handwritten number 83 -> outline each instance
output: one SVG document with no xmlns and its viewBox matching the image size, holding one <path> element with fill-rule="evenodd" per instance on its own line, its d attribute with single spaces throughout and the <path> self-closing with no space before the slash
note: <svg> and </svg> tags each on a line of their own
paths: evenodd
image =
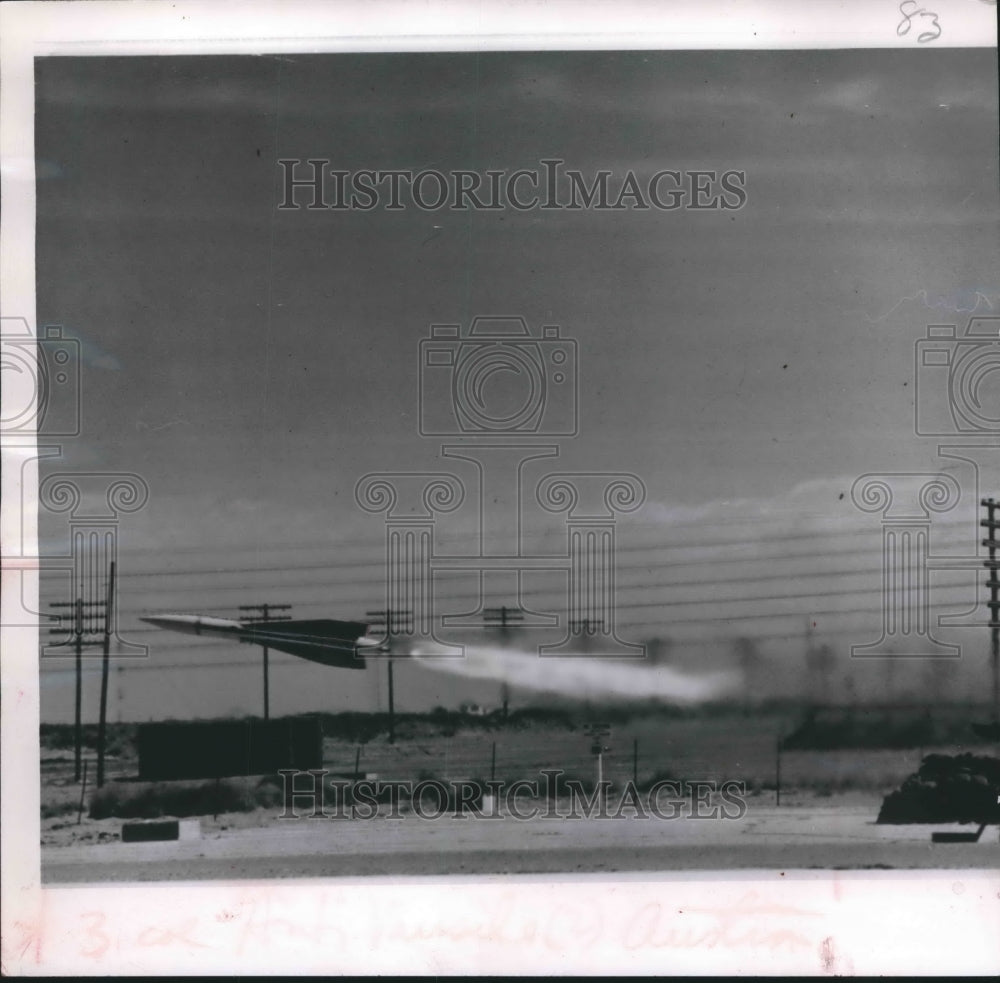
<svg viewBox="0 0 1000 983">
<path fill-rule="evenodd" d="M 930 19 L 933 29 L 924 31 L 917 36 L 918 43 L 925 43 L 940 38 L 942 31 L 936 13 L 928 11 L 917 4 L 916 0 L 904 0 L 900 4 L 898 9 L 903 18 L 896 27 L 897 36 L 904 37 L 910 32 L 912 20 L 917 17 L 925 19 Z"/>
</svg>

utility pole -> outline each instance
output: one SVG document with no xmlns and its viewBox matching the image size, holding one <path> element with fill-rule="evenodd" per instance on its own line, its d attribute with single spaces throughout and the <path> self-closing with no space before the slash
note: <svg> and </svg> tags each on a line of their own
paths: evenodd
<svg viewBox="0 0 1000 983">
<path fill-rule="evenodd" d="M 484 621 L 487 628 L 499 628 L 504 639 L 508 638 L 510 628 L 524 622 L 524 613 L 518 608 L 504 605 L 497 608 L 484 608 Z M 506 720 L 508 716 L 509 700 L 509 685 L 505 681 L 501 687 L 502 718 Z"/>
<path fill-rule="evenodd" d="M 520 608 L 504 606 L 496 608 L 488 608 L 483 611 L 485 623 L 489 627 L 498 627 L 506 629 L 524 621 L 524 615 Z"/>
<path fill-rule="evenodd" d="M 290 611 L 292 606 L 285 604 L 271 604 L 266 603 L 257 605 L 240 605 L 238 610 L 249 612 L 260 612 L 256 615 L 241 616 L 240 621 L 255 623 L 262 622 L 285 621 L 291 620 L 290 615 L 272 615 L 272 611 Z M 263 647 L 263 717 L 265 721 L 269 720 L 269 653 L 266 643 Z"/>
<path fill-rule="evenodd" d="M 387 610 L 367 611 L 366 615 L 372 627 L 382 627 L 385 631 L 385 641 L 388 648 L 387 657 L 389 730 L 388 739 L 390 744 L 394 744 L 395 737 L 393 662 L 390 639 L 393 634 L 412 634 L 413 628 L 413 615 L 412 610 Z"/>
<path fill-rule="evenodd" d="M 102 669 L 97 747 L 98 753 L 96 784 L 98 788 L 103 787 L 105 772 L 105 763 L 107 698 L 109 674 L 110 645 L 112 622 L 112 613 L 114 600 L 116 564 L 111 560 L 109 568 L 109 577 L 104 611 L 105 615 L 102 660 Z"/>
<path fill-rule="evenodd" d="M 394 691 L 393 668 L 393 660 L 390 658 L 387 666 L 388 674 L 388 701 L 389 723 L 389 731 L 388 738 L 390 744 L 394 744 L 395 739 L 394 722 Z"/>
<path fill-rule="evenodd" d="M 585 733 L 592 738 L 591 753 L 596 757 L 597 785 L 597 793 L 601 798 L 603 805 L 603 753 L 611 749 L 603 744 L 603 740 L 610 736 L 611 728 L 609 723 L 596 723 L 586 726 Z"/>
<path fill-rule="evenodd" d="M 100 633 L 93 628 L 93 616 L 89 612 L 105 606 L 105 601 L 94 601 L 86 602 L 80 596 L 73 602 L 56 602 L 49 605 L 55 609 L 73 609 L 73 644 L 75 660 L 75 701 L 74 724 L 74 781 L 80 783 L 82 773 L 82 656 L 84 646 L 94 644 L 95 640 L 89 640 L 84 637 Z M 65 628 L 52 628 L 51 633 L 65 633 Z"/>
<path fill-rule="evenodd" d="M 815 707 L 820 698 L 820 689 L 816 680 L 815 651 L 812 637 L 811 618 L 807 616 L 805 622 L 805 646 L 806 680 L 805 692 L 809 708 Z"/>
<path fill-rule="evenodd" d="M 74 616 L 75 685 L 74 747 L 74 781 L 81 782 L 82 748 L 82 674 L 83 624 L 83 600 L 79 598 L 75 601 Z"/>
<path fill-rule="evenodd" d="M 994 724 L 1000 724 L 1000 593 L 1000 580 L 998 580 L 998 570 L 1000 563 L 997 558 L 997 551 L 1000 547 L 1000 542 L 995 538 L 997 529 L 1000 529 L 1000 522 L 994 517 L 999 504 L 992 497 L 981 500 L 981 505 L 986 508 L 987 518 L 979 523 L 989 531 L 988 538 L 982 540 L 982 545 L 988 548 L 989 559 L 982 562 L 989 572 L 986 583 L 990 590 L 990 599 L 987 603 L 990 610 L 990 619 L 988 623 L 991 631 L 992 693 L 992 711 Z"/>
</svg>

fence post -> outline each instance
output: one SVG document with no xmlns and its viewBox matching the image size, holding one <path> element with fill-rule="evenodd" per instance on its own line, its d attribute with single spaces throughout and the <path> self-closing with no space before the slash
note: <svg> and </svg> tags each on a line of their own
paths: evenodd
<svg viewBox="0 0 1000 983">
<path fill-rule="evenodd" d="M 82 782 L 77 824 L 80 825 L 82 821 L 82 814 L 84 806 L 87 781 L 87 763 L 86 759 L 83 763 Z"/>
</svg>

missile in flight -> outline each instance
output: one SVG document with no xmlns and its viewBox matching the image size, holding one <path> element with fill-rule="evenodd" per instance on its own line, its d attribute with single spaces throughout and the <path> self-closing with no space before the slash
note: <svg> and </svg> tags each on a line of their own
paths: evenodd
<svg viewBox="0 0 1000 983">
<path fill-rule="evenodd" d="M 370 634 L 368 623 L 339 621 L 329 619 L 243 622 L 222 618 L 180 614 L 166 614 L 141 618 L 145 622 L 160 628 L 184 633 L 229 639 L 261 645 L 331 667 L 354 669 L 366 669 L 365 654 L 380 649 L 385 650 L 383 638 Z"/>
</svg>

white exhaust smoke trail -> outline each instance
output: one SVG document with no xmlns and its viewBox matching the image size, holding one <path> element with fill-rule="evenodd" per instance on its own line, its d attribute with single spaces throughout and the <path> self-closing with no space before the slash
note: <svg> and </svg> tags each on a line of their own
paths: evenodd
<svg viewBox="0 0 1000 983">
<path fill-rule="evenodd" d="M 443 657 L 428 646 L 415 647 L 410 654 L 424 667 L 473 679 L 492 680 L 518 687 L 583 699 L 656 700 L 678 704 L 693 704 L 732 695 L 740 684 L 739 674 L 731 672 L 716 672 L 698 675 L 687 674 L 665 665 L 650 665 L 644 661 L 601 660 L 595 657 L 544 657 L 535 652 L 497 646 L 466 645 L 464 658 Z"/>
</svg>

